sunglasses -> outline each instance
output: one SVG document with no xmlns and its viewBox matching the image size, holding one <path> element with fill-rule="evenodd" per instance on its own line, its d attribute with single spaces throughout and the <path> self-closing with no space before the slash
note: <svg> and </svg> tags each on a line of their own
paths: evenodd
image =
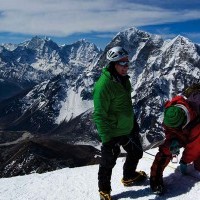
<svg viewBox="0 0 200 200">
<path fill-rule="evenodd" d="M 129 61 L 120 61 L 122 62 L 117 62 L 119 65 L 124 67 L 129 66 L 130 62 L 129 64 Z"/>
</svg>

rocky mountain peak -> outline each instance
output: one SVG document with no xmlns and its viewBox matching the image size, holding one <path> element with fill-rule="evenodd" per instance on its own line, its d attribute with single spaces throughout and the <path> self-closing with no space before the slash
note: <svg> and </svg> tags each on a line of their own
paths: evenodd
<svg viewBox="0 0 200 200">
<path fill-rule="evenodd" d="M 153 45 L 158 45 L 159 47 L 163 44 L 163 40 L 161 36 L 153 34 L 147 33 L 149 32 L 142 31 L 133 27 L 131 28 L 130 28 L 118 33 L 113 40 L 122 40 L 119 38 L 123 38 L 123 40 L 125 39 L 127 43 L 129 42 L 131 46 L 135 45 L 135 47 L 142 43 L 146 43 L 149 44 L 150 42 L 155 44 Z"/>
<path fill-rule="evenodd" d="M 31 39 L 20 44 L 20 46 L 23 46 L 29 49 L 33 49 L 34 50 L 39 49 L 43 49 L 45 46 L 52 49 L 58 49 L 58 45 L 49 38 L 45 37 L 46 38 L 41 38 L 37 36 L 36 36 Z"/>
<path fill-rule="evenodd" d="M 145 135 L 150 135 L 153 141 L 153 135 L 160 137 L 162 130 L 161 126 L 163 107 L 165 101 L 174 95 L 181 92 L 185 87 L 193 82 L 198 82 L 200 71 L 200 53 L 198 45 L 194 44 L 186 38 L 182 36 L 178 36 L 171 40 L 164 41 L 160 36 L 151 34 L 134 28 L 130 28 L 117 34 L 107 46 L 103 52 L 94 45 L 85 40 L 81 40 L 69 45 L 60 46 L 54 53 L 49 52 L 38 54 L 38 47 L 35 52 L 29 51 L 25 52 L 20 50 L 12 59 L 21 57 L 26 58 L 23 63 L 20 59 L 14 60 L 17 64 L 10 68 L 5 68 L 0 64 L 1 70 L 4 71 L 0 77 L 4 75 L 7 69 L 6 77 L 13 77 L 13 73 L 20 76 L 21 80 L 37 80 L 38 84 L 31 90 L 18 99 L 17 104 L 18 109 L 14 109 L 16 102 L 11 100 L 3 105 L 1 111 L 2 122 L 6 120 L 6 112 L 12 117 L 12 113 L 18 113 L 15 120 L 11 119 L 16 122 L 12 127 L 18 128 L 19 127 L 27 128 L 29 124 L 29 130 L 36 128 L 37 132 L 43 133 L 55 128 L 65 121 L 67 123 L 76 118 L 76 127 L 75 135 L 79 132 L 87 132 L 88 128 L 83 127 L 87 122 L 77 122 L 87 120 L 81 117 L 75 118 L 93 107 L 92 98 L 93 85 L 100 75 L 102 69 L 106 64 L 106 54 L 107 50 L 114 46 L 122 46 L 129 52 L 130 58 L 129 76 L 133 89 L 132 98 L 136 115 L 142 128 L 141 133 Z M 49 41 L 34 38 L 32 42 L 39 44 L 48 44 Z M 92 115 L 90 110 L 90 117 Z"/>
</svg>

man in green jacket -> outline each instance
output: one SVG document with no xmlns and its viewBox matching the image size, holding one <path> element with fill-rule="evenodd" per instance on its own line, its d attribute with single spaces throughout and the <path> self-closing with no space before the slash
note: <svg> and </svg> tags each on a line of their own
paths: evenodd
<svg viewBox="0 0 200 200">
<path fill-rule="evenodd" d="M 93 96 L 94 102 L 94 120 L 102 143 L 101 150 L 101 158 L 98 175 L 98 182 L 100 197 L 101 200 L 111 200 L 111 178 L 112 170 L 120 153 L 120 145 L 127 152 L 126 159 L 123 168 L 123 174 L 122 183 L 126 186 L 131 186 L 146 179 L 147 176 L 145 172 L 136 170 L 139 160 L 143 157 L 143 152 L 139 137 L 139 128 L 133 112 L 131 97 L 131 86 L 127 72 L 129 64 L 128 55 L 127 51 L 123 48 L 118 46 L 110 49 L 107 53 L 107 59 L 110 63 L 102 70 L 102 74 L 99 79 L 95 84 Z"/>
</svg>

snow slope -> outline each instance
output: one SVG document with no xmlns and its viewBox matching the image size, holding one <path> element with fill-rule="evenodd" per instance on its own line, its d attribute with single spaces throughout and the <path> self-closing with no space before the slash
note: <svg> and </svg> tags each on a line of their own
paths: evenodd
<svg viewBox="0 0 200 200">
<path fill-rule="evenodd" d="M 34 174 L 9 178 L 4 178 L 0 179 L 0 200 L 99 200 L 97 182 L 98 165 L 93 166 L 89 166 L 77 168 L 66 168 L 64 169 L 42 174 Z M 192 165 L 189 166 L 189 171 L 192 176 L 182 176 L 177 167 L 179 165 L 171 163 L 166 169 L 164 173 L 164 181 L 167 189 L 167 193 L 161 197 L 152 194 L 149 185 L 149 179 L 143 185 L 131 187 L 125 187 L 121 184 L 120 180 L 122 176 L 122 167 L 124 162 L 124 158 L 118 158 L 117 163 L 113 170 L 112 183 L 112 192 L 113 200 L 137 199 L 144 200 L 162 199 L 185 200 L 193 200 L 198 198 L 200 194 L 200 173 L 194 170 Z M 138 169 L 146 171 L 149 175 L 151 165 L 153 161 L 154 157 L 146 153 L 145 152 L 143 157 L 139 164 Z M 147 151 L 155 156 L 157 149 Z"/>
</svg>

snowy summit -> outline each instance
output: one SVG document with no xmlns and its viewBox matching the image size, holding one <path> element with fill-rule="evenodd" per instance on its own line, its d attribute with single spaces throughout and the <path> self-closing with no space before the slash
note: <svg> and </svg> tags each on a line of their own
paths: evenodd
<svg viewBox="0 0 200 200">
<path fill-rule="evenodd" d="M 98 200 L 99 198 L 97 182 L 98 165 L 89 166 L 76 168 L 67 168 L 42 174 L 34 174 L 9 178 L 4 178 L 0 179 L 0 200 Z M 183 176 L 180 172 L 177 163 L 170 163 L 164 172 L 164 181 L 166 189 L 166 193 L 162 196 L 157 196 L 151 192 L 148 178 L 143 185 L 128 187 L 124 187 L 121 182 L 122 172 L 122 167 L 124 162 L 124 158 L 118 158 L 116 166 L 114 168 L 112 178 L 112 193 L 113 200 L 124 200 L 131 199 L 150 200 L 156 199 L 189 200 L 193 200 L 198 198 L 200 194 L 200 173 L 194 170 L 192 164 L 188 168 L 188 175 Z M 156 155 L 157 149 L 153 149 L 145 153 L 138 166 L 138 170 L 143 170 L 149 174 L 150 172 L 150 168 L 154 158 L 152 155 Z"/>
</svg>

